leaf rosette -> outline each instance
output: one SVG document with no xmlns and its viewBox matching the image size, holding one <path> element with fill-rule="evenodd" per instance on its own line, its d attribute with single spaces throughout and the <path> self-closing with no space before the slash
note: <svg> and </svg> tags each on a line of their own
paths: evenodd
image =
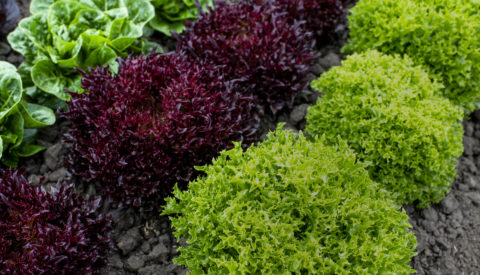
<svg viewBox="0 0 480 275">
<path fill-rule="evenodd" d="M 78 1 L 68 0 L 33 0 L 30 7 L 31 16 L 20 21 L 19 26 L 8 36 L 8 40 L 14 49 L 26 57 L 27 61 L 22 64 L 23 77 L 25 82 L 35 85 L 27 91 L 30 96 L 35 97 L 39 94 L 40 90 L 63 100 L 69 100 L 70 96 L 64 89 L 75 91 L 80 89 L 80 74 L 76 72 L 74 68 L 84 69 L 106 64 L 113 61 L 117 56 L 125 56 L 134 51 L 147 51 L 151 49 L 152 43 L 138 40 L 143 34 L 143 27 L 154 17 L 154 9 L 148 0 L 82 0 Z"/>
<path fill-rule="evenodd" d="M 190 274 L 411 274 L 412 270 L 408 263 L 414 254 L 416 241 L 410 227 L 406 213 L 393 204 L 388 195 L 369 177 L 364 164 L 360 163 L 344 141 L 329 147 L 320 139 L 309 143 L 302 134 L 283 131 L 279 127 L 276 132 L 270 133 L 265 141 L 244 151 L 238 142 L 232 150 L 224 151 L 209 165 L 198 167 L 205 175 L 189 183 L 189 189 L 184 192 L 175 187 L 174 196 L 168 198 L 163 214 L 169 216 L 178 241 L 182 236 L 188 245 L 178 248 L 180 255 L 173 262 L 188 267 Z"/>
<path fill-rule="evenodd" d="M 457 172 L 456 167 L 457 160 L 463 151 L 462 110 L 440 95 L 441 84 L 431 80 L 423 67 L 415 66 L 410 58 L 386 55 L 373 50 L 359 54 L 353 54 L 339 66 L 333 68 L 311 83 L 311 87 L 323 93 L 322 97 L 318 99 L 317 104 L 309 108 L 306 118 L 306 130 L 312 136 L 324 136 L 329 143 L 335 143 L 338 137 L 344 139 L 355 152 L 359 160 L 366 163 L 370 177 L 391 193 L 398 204 L 415 203 L 421 208 L 442 200 L 448 192 Z"/>
</svg>

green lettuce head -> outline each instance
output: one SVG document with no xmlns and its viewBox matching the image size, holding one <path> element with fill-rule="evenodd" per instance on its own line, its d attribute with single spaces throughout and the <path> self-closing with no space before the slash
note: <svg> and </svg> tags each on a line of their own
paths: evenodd
<svg viewBox="0 0 480 275">
<path fill-rule="evenodd" d="M 349 21 L 350 37 L 342 52 L 347 53 L 362 52 L 372 48 L 387 54 L 397 54 L 409 56 L 416 65 L 421 65 L 445 85 L 441 90 L 444 96 L 448 98 L 457 105 L 461 106 L 465 112 L 469 113 L 480 106 L 480 1 L 474 0 L 361 0 L 350 10 Z"/>
<path fill-rule="evenodd" d="M 30 8 L 31 16 L 22 20 L 14 31 L 7 37 L 13 49 L 25 56 L 27 60 L 21 67 L 24 84 L 31 84 L 35 86 L 28 89 L 28 95 L 35 97 L 40 90 L 63 100 L 69 100 L 70 96 L 64 89 L 75 91 L 80 89 L 80 75 L 73 68 L 85 69 L 92 67 L 101 66 L 113 61 L 116 57 L 127 55 L 133 51 L 149 51 L 152 45 L 147 42 L 138 40 L 143 34 L 143 27 L 154 17 L 154 9 L 148 0 L 32 0 Z"/>
<path fill-rule="evenodd" d="M 280 126 L 275 133 L 270 133 L 265 141 L 244 151 L 239 143 L 235 143 L 235 148 L 224 152 L 209 165 L 197 168 L 205 174 L 189 184 L 188 190 L 182 192 L 176 186 L 173 197 L 168 198 L 163 215 L 169 215 L 178 241 L 182 236 L 188 245 L 179 248 L 180 255 L 173 262 L 188 267 L 190 274 L 359 274 L 411 274 L 414 270 L 407 264 L 415 253 L 416 239 L 410 229 L 407 214 L 391 201 L 389 195 L 370 179 L 367 172 L 344 141 L 328 147 L 321 138 L 309 143 L 303 135 L 281 130 Z"/>
<path fill-rule="evenodd" d="M 16 69 L 12 64 L 6 62 L 0 61 L 0 100 L 1 104 L 0 111 L 0 158 L 3 163 L 9 166 L 16 166 L 19 158 L 30 156 L 44 149 L 44 147 L 33 144 L 36 133 L 36 128 L 51 125 L 55 123 L 55 116 L 52 110 L 43 106 L 29 103 L 23 100 L 23 90 L 21 78 Z"/>
<path fill-rule="evenodd" d="M 149 22 L 149 27 L 170 36 L 172 30 L 180 34 L 185 29 L 184 22 L 188 20 L 193 20 L 197 18 L 199 12 L 194 0 L 151 0 L 151 2 L 155 8 L 155 17 Z M 204 10 L 213 6 L 213 0 L 198 0 Z"/>
<path fill-rule="evenodd" d="M 395 201 L 400 204 L 415 203 L 420 209 L 442 200 L 448 192 L 457 172 L 456 163 L 463 150 L 462 110 L 440 95 L 441 84 L 432 81 L 422 67 L 415 66 L 411 58 L 385 55 L 373 49 L 360 54 L 352 54 L 339 66 L 333 68 L 311 83 L 312 88 L 325 94 L 317 100 L 317 104 L 309 108 L 306 118 L 306 130 L 313 137 L 324 137 L 329 144 L 336 144 L 338 136 L 344 139 L 355 152 L 359 160 L 365 163 L 371 178 L 392 194 Z"/>
</svg>

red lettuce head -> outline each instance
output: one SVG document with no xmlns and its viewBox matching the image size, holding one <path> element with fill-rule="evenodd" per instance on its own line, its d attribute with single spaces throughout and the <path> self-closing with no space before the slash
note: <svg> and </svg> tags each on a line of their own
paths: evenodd
<svg viewBox="0 0 480 275">
<path fill-rule="evenodd" d="M 249 1 L 241 4 L 230 4 L 219 2 L 210 12 L 202 14 L 198 20 L 188 24 L 185 32 L 180 36 L 177 51 L 183 51 L 192 58 L 223 67 L 227 78 L 241 81 L 242 85 L 252 92 L 260 104 L 274 113 L 283 108 L 291 105 L 296 94 L 306 86 L 307 82 L 306 76 L 309 74 L 314 56 L 314 41 L 312 32 L 308 31 L 304 21 L 293 18 L 280 7 L 269 2 L 261 3 L 262 1 Z"/>
<path fill-rule="evenodd" d="M 246 0 L 248 5 L 259 5 L 263 2 L 263 5 L 271 5 L 277 7 L 278 10 L 286 12 L 291 19 L 302 21 L 306 23 L 304 27 L 309 31 L 313 32 L 317 40 L 320 44 L 324 44 L 332 39 L 338 26 L 346 23 L 346 13 L 341 0 L 336 0 Z"/>
<path fill-rule="evenodd" d="M 108 237 L 112 229 L 111 219 L 100 212 L 100 200 L 94 200 L 86 201 L 75 193 L 72 185 L 65 184 L 51 194 L 44 191 L 39 187 L 33 187 L 27 181 L 22 172 L 12 169 L 8 169 L 0 172 L 0 274 L 19 275 L 54 274 L 100 274 L 100 269 L 106 265 L 106 251 L 114 246 Z"/>
<path fill-rule="evenodd" d="M 198 174 L 194 166 L 207 164 L 222 150 L 232 148 L 234 141 L 242 141 L 247 145 L 255 141 L 256 123 L 253 114 L 255 109 L 253 98 L 245 88 L 236 81 L 226 79 L 223 75 L 223 67 L 192 62 L 179 53 L 163 55 L 152 53 L 147 56 L 120 60 L 118 73 L 113 73 L 107 68 L 99 68 L 83 74 L 82 87 L 86 92 L 82 94 L 72 94 L 72 100 L 68 102 L 69 110 L 64 114 L 73 124 L 65 140 L 73 145 L 66 164 L 73 173 L 89 181 L 97 182 L 103 194 L 108 195 L 122 204 L 149 209 L 160 204 L 176 183 L 183 187 Z"/>
</svg>

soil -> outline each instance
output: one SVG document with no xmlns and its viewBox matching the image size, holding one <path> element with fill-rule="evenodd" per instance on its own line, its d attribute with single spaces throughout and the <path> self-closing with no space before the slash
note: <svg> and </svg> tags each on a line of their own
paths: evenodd
<svg viewBox="0 0 480 275">
<path fill-rule="evenodd" d="M 409 216 L 412 229 L 418 239 L 417 256 L 412 259 L 411 265 L 417 270 L 417 274 L 480 274 L 480 111 L 475 111 L 470 119 L 464 121 L 465 134 L 464 139 L 465 153 L 458 159 L 458 175 L 452 185 L 452 190 L 442 202 L 427 209 L 417 209 L 412 205 L 403 206 Z M 177 254 L 176 250 L 179 246 L 172 234 L 169 219 L 155 214 L 139 213 L 132 209 L 111 210 L 111 215 L 117 223 L 113 236 L 117 249 L 109 253 L 109 267 L 102 270 L 102 274 L 114 275 L 131 274 L 186 274 L 186 268 L 173 264 L 172 260 Z M 44 187 L 48 190 L 50 186 L 58 184 L 65 180 L 77 182 L 77 190 L 87 197 L 98 196 L 94 185 L 86 183 L 70 174 L 63 164 L 68 148 L 62 141 L 62 137 L 69 127 L 69 122 L 59 118 L 55 125 L 40 130 L 38 143 L 47 147 L 44 152 L 30 158 L 22 160 L 19 166 L 26 170 L 29 180 L 34 184 L 38 184 L 42 179 Z M 292 108 L 276 115 L 263 118 L 260 134 L 263 138 L 269 129 L 275 129 L 277 122 L 286 122 L 285 128 L 297 131 L 304 129 L 307 107 L 313 105 L 320 95 L 307 87 L 298 95 Z M 339 51 L 348 34 L 347 26 L 341 26 L 338 30 L 338 38 L 336 42 L 319 48 L 319 58 L 316 63 L 311 78 L 315 78 L 333 66 L 339 65 L 343 57 Z M 16 65 L 20 64 L 23 58 L 14 52 L 0 53 L 0 60 L 6 60 Z M 165 49 L 173 49 L 172 40 L 165 37 L 157 37 L 156 41 L 162 41 Z M 19 0 L 22 16 L 27 16 L 29 0 Z M 347 1 L 351 7 L 353 1 Z"/>
</svg>

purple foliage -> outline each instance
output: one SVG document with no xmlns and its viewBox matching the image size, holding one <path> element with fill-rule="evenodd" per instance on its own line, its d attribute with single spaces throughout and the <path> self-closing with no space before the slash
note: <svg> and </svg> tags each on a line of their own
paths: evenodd
<svg viewBox="0 0 480 275">
<path fill-rule="evenodd" d="M 0 179 L 0 274 L 19 275 L 54 274 L 100 274 L 100 268 L 106 265 L 106 250 L 112 247 L 108 232 L 112 229 L 111 220 L 99 211 L 100 205 L 100 200 L 86 201 L 74 193 L 72 185 L 64 185 L 52 194 L 46 193 L 39 187 L 32 187 L 18 170 L 8 169 L 1 172 Z"/>
<path fill-rule="evenodd" d="M 69 109 L 64 115 L 72 122 L 72 126 L 65 139 L 73 145 L 67 161 L 71 172 L 88 180 L 100 183 L 102 194 L 111 196 L 115 201 L 149 210 L 153 207 L 158 207 L 177 182 L 184 187 L 188 181 L 198 174 L 194 166 L 207 164 L 223 150 L 233 147 L 232 141 L 243 141 L 246 146 L 256 140 L 253 97 L 241 86 L 234 81 L 224 80 L 221 67 L 187 61 L 182 55 L 176 53 L 165 55 L 152 53 L 144 57 L 121 59 L 118 74 L 111 73 L 108 68 L 100 68 L 83 74 L 82 86 L 86 93 L 80 94 L 72 94 L 72 100 L 68 103 Z"/>
<path fill-rule="evenodd" d="M 251 5 L 255 3 L 267 2 L 278 7 L 280 11 L 287 11 L 288 15 L 296 20 L 306 21 L 305 27 L 310 31 L 314 32 L 318 42 L 322 43 L 329 42 L 330 39 L 339 25 L 346 23 L 346 14 L 341 1 L 339 0 L 247 0 Z"/>
<path fill-rule="evenodd" d="M 4 35 L 8 33 L 13 29 L 15 28 L 18 23 L 20 16 L 20 11 L 18 6 L 15 0 L 0 0 L 0 34 L 4 34 Z"/>
<path fill-rule="evenodd" d="M 177 51 L 183 51 L 192 58 L 207 63 L 223 66 L 226 78 L 241 81 L 242 85 L 252 92 L 259 103 L 274 113 L 283 108 L 291 105 L 296 94 L 306 86 L 307 82 L 306 76 L 310 73 L 312 62 L 314 58 L 314 44 L 313 33 L 307 29 L 304 21 L 293 18 L 280 7 L 273 4 L 269 1 L 247 1 L 241 4 L 229 4 L 221 2 L 217 3 L 214 9 L 201 15 L 198 20 L 187 24 L 187 29 L 179 38 L 179 43 Z"/>
<path fill-rule="evenodd" d="M 67 161 L 70 170 L 75 174 L 100 185 L 102 193 L 125 205 L 130 205 L 148 210 L 159 205 L 177 182 L 182 188 L 199 173 L 193 166 L 208 164 L 222 150 L 232 148 L 232 141 L 242 141 L 245 147 L 255 141 L 258 114 L 268 109 L 273 113 L 292 105 L 295 95 L 306 86 L 314 57 L 315 34 L 321 36 L 330 33 L 335 27 L 341 8 L 337 1 L 331 0 L 247 0 L 239 4 L 216 3 L 215 9 L 201 15 L 197 21 L 188 24 L 185 32 L 178 37 L 179 43 L 175 53 L 161 55 L 153 53 L 144 57 L 120 60 L 119 72 L 114 74 L 107 68 L 99 68 L 83 74 L 82 86 L 86 94 L 73 94 L 66 116 L 73 124 L 65 140 L 73 145 Z"/>
</svg>

